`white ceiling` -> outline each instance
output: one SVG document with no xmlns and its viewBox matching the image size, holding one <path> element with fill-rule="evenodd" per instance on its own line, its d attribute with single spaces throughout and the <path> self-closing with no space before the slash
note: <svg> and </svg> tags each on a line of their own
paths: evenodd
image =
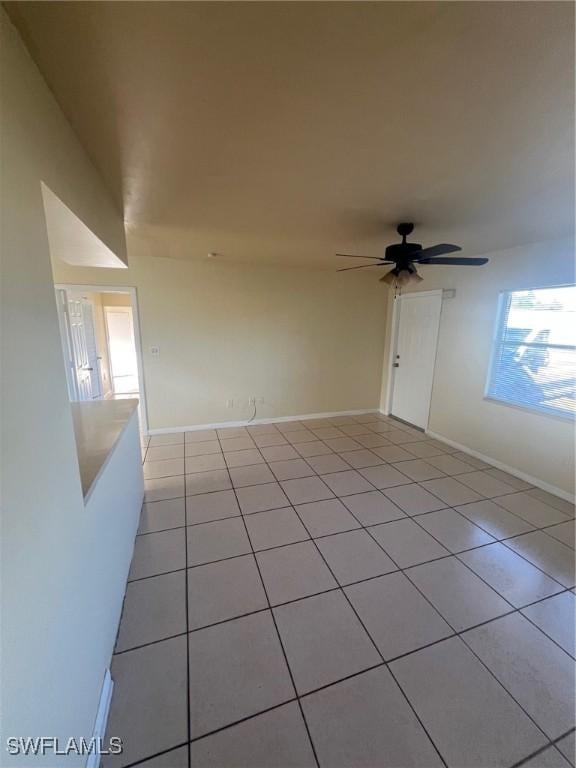
<svg viewBox="0 0 576 768">
<path fill-rule="evenodd" d="M 230 260 L 343 266 L 333 255 L 336 250 L 381 255 L 399 219 L 417 222 L 416 240 L 427 245 L 442 241 L 459 243 L 467 256 L 570 234 L 573 220 L 574 42 L 574 5 L 566 2 L 326 2 L 314 3 L 174 2 L 8 2 L 8 9 L 60 103 L 124 211 L 128 227 L 137 229 L 153 255 L 195 260 L 214 250 Z"/>
</svg>

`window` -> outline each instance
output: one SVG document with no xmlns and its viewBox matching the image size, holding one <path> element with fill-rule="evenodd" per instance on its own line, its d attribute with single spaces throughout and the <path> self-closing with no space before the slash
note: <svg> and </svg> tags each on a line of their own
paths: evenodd
<svg viewBox="0 0 576 768">
<path fill-rule="evenodd" d="M 509 292 L 502 294 L 486 396 L 503 402 L 558 416 L 576 416 L 576 286 L 559 287 Z"/>
</svg>

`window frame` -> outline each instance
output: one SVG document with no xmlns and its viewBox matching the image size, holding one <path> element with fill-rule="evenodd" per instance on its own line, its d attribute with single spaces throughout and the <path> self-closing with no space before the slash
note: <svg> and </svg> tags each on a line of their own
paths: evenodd
<svg viewBox="0 0 576 768">
<path fill-rule="evenodd" d="M 510 303 L 512 294 L 522 292 L 545 290 L 550 290 L 558 288 L 576 288 L 576 283 L 563 283 L 554 285 L 545 285 L 506 289 L 499 291 L 496 317 L 492 333 L 490 357 L 484 390 L 484 400 L 497 404 L 563 421 L 576 422 L 576 413 L 563 412 L 557 409 L 548 408 L 544 406 L 538 407 L 526 404 L 512 402 L 495 397 L 490 392 L 497 355 L 502 343 L 503 333 L 503 325 Z M 530 342 L 530 345 L 535 347 L 565 349 L 574 349 L 572 345 L 548 344 Z"/>
</svg>

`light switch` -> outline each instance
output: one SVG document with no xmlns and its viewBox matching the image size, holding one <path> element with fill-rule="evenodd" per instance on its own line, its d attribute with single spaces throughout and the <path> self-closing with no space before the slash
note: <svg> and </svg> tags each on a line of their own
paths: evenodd
<svg viewBox="0 0 576 768">
<path fill-rule="evenodd" d="M 160 353 L 160 348 L 157 346 L 151 346 L 150 351 L 151 356 L 154 357 L 159 357 Z"/>
</svg>

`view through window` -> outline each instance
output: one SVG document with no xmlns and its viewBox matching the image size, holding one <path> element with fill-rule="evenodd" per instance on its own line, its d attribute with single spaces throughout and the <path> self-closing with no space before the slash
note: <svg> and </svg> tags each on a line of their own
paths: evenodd
<svg viewBox="0 0 576 768">
<path fill-rule="evenodd" d="M 486 396 L 508 403 L 560 416 L 576 416 L 576 286 L 559 287 L 509 292 L 503 294 Z"/>
</svg>

